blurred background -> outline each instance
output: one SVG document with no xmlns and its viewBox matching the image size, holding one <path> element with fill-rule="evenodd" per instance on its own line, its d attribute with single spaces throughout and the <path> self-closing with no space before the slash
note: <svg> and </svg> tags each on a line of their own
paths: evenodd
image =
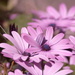
<svg viewBox="0 0 75 75">
<path fill-rule="evenodd" d="M 47 6 L 51 5 L 52 6 L 56 8 L 58 11 L 59 6 L 61 3 L 65 3 L 66 4 L 68 9 L 72 6 L 74 6 L 75 4 L 75 0 L 0 0 L 0 25 L 4 27 L 7 32 L 8 30 L 8 26 L 11 24 L 16 23 L 14 24 L 19 25 L 19 29 L 24 26 L 26 26 L 26 23 L 30 21 L 31 21 L 31 19 L 33 16 L 31 12 L 31 11 L 36 10 L 41 10 L 45 11 Z M 0 29 L 0 33 L 3 33 L 1 31 L 1 27 Z"/>
<path fill-rule="evenodd" d="M 3 33 L 9 33 L 9 25 L 12 24 L 18 25 L 19 30 L 18 30 L 20 33 L 20 29 L 25 26 L 27 26 L 27 23 L 30 22 L 33 17 L 34 17 L 32 13 L 30 13 L 34 10 L 41 10 L 46 11 L 46 7 L 50 5 L 57 9 L 58 10 L 59 9 L 59 5 L 62 3 L 65 3 L 68 9 L 73 6 L 75 6 L 75 0 L 0 0 L 0 43 L 3 42 L 7 42 L 9 41 L 5 41 L 7 40 L 3 37 L 2 36 Z M 5 61 L 5 57 L 4 59 L 3 56 L 0 55 L 0 63 L 4 61 Z M 73 69 L 75 70 L 75 66 Z"/>
</svg>

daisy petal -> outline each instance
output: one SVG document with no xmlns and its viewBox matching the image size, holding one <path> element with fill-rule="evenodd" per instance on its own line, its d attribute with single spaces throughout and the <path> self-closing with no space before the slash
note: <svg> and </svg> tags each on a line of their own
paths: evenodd
<svg viewBox="0 0 75 75">
<path fill-rule="evenodd" d="M 1 47 L 6 49 L 7 51 L 8 52 L 13 53 L 17 53 L 17 51 L 15 47 L 10 45 L 6 43 L 1 43 L 0 46 Z"/>
<path fill-rule="evenodd" d="M 47 9 L 48 14 L 52 17 L 57 18 L 59 17 L 59 14 L 56 9 L 55 10 L 52 6 L 48 6 Z"/>
<path fill-rule="evenodd" d="M 27 28 L 31 36 L 35 39 L 35 38 L 37 35 L 35 30 L 30 26 L 27 27 L 29 28 Z"/>
<path fill-rule="evenodd" d="M 74 36 L 70 36 L 69 38 L 71 42 L 75 45 L 75 37 Z"/>
<path fill-rule="evenodd" d="M 59 12 L 60 10 L 60 14 L 62 18 L 66 18 L 67 16 L 67 9 L 65 4 L 61 4 L 60 7 Z"/>
<path fill-rule="evenodd" d="M 39 34 L 36 39 L 36 42 L 40 45 L 41 45 L 44 39 L 44 37 L 43 33 L 41 34 Z"/>
<path fill-rule="evenodd" d="M 26 61 L 28 57 L 29 56 L 21 56 L 21 59 L 24 61 Z"/>
<path fill-rule="evenodd" d="M 28 32 L 26 28 L 24 26 L 21 30 L 21 34 L 25 33 L 28 34 Z"/>
<path fill-rule="evenodd" d="M 55 74 L 56 75 L 66 75 L 73 72 L 72 70 L 62 70 L 60 71 Z"/>
<path fill-rule="evenodd" d="M 41 51 L 40 48 L 34 48 L 36 47 L 32 48 L 29 48 L 25 50 L 26 52 L 31 53 L 37 52 Z"/>
<path fill-rule="evenodd" d="M 18 60 L 21 56 L 20 54 L 14 54 L 13 57 L 14 60 Z"/>
<path fill-rule="evenodd" d="M 48 27 L 46 31 L 46 35 L 45 36 L 46 40 L 51 41 L 51 40 L 53 36 L 53 28 L 52 27 Z"/>
<path fill-rule="evenodd" d="M 75 6 L 73 7 L 69 10 L 69 11 L 67 15 L 67 17 L 74 17 L 75 13 Z"/>
<path fill-rule="evenodd" d="M 55 63 L 49 70 L 47 74 L 47 75 L 51 74 L 49 75 L 54 75 L 55 73 L 56 72 L 62 68 L 63 64 L 64 63 Z"/>
<path fill-rule="evenodd" d="M 22 75 L 23 75 L 22 72 L 18 69 L 15 70 L 15 75 L 19 75 L 17 74 Z"/>
<path fill-rule="evenodd" d="M 32 25 L 31 26 L 36 28 L 37 26 L 38 28 L 38 23 L 36 22 L 32 22 L 28 23 L 28 25 Z"/>
<path fill-rule="evenodd" d="M 38 26 L 36 30 L 38 34 L 39 34 L 43 33 L 42 29 L 39 27 Z"/>
<path fill-rule="evenodd" d="M 38 75 L 42 75 L 42 70 L 41 63 L 33 63 L 35 64 L 34 67 L 38 74 Z"/>
<path fill-rule="evenodd" d="M 71 52 L 64 50 L 52 50 L 51 53 L 56 54 L 58 54 L 64 56 L 71 56 L 73 54 Z"/>
<path fill-rule="evenodd" d="M 4 38 L 5 37 L 14 44 L 14 46 L 18 47 L 18 45 L 12 36 L 11 36 L 7 34 L 3 34 Z"/>
<path fill-rule="evenodd" d="M 8 75 L 14 75 L 14 73 L 10 72 L 9 71 Z"/>
<path fill-rule="evenodd" d="M 75 65 L 75 55 L 72 55 L 70 58 L 70 65 Z"/>
<path fill-rule="evenodd" d="M 24 35 L 24 37 L 23 37 L 25 41 L 27 41 L 30 45 L 35 46 L 39 47 L 37 46 L 39 46 L 37 42 L 33 40 L 33 38 L 32 37 L 28 35 Z"/>
<path fill-rule="evenodd" d="M 56 35 L 50 42 L 51 45 L 58 43 L 64 36 L 64 34 L 62 33 L 60 33 Z"/>
<path fill-rule="evenodd" d="M 14 31 L 12 31 L 12 34 L 17 43 L 18 44 L 20 49 L 23 50 L 24 50 L 24 48 L 23 41 L 18 33 Z"/>
<path fill-rule="evenodd" d="M 32 75 L 38 75 L 34 68 L 33 67 L 30 63 L 17 61 L 15 62 L 20 65 L 30 72 Z"/>
</svg>

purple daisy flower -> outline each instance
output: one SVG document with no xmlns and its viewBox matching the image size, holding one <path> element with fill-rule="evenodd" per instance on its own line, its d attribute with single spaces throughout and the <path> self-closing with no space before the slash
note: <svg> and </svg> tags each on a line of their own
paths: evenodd
<svg viewBox="0 0 75 75">
<path fill-rule="evenodd" d="M 30 54 L 25 52 L 25 49 L 29 48 L 28 47 L 28 43 L 22 40 L 24 39 L 15 31 L 12 31 L 12 36 L 8 34 L 6 34 L 2 35 L 8 39 L 8 40 L 12 42 L 14 46 L 10 45 L 6 43 L 2 43 L 1 42 L 0 47 L 5 48 L 2 50 L 2 54 L 6 57 L 12 58 L 12 59 L 16 60 L 20 58 L 25 61 L 25 59 L 26 61 L 29 55 L 30 57 Z"/>
<path fill-rule="evenodd" d="M 31 25 L 36 28 L 38 26 L 39 26 L 43 29 L 44 29 L 49 26 L 54 26 L 55 24 L 57 28 L 58 26 L 58 28 L 64 30 L 62 31 L 66 31 L 66 28 L 68 31 L 68 29 L 72 31 L 75 31 L 75 6 L 74 6 L 71 8 L 70 9 L 67 13 L 67 8 L 65 4 L 61 3 L 63 4 L 60 5 L 59 12 L 54 8 L 52 6 L 48 6 L 47 8 L 47 12 L 45 13 L 38 11 L 36 12 L 38 13 L 34 12 L 34 13 L 40 17 L 41 18 L 45 18 L 40 20 L 34 19 L 35 22 L 31 22 L 27 24 L 30 25 Z M 63 9 L 63 10 L 62 11 L 62 9 Z M 64 12 L 63 13 L 63 11 L 64 11 Z M 39 16 L 39 15 L 40 15 L 41 16 Z"/>
<path fill-rule="evenodd" d="M 24 34 L 23 37 L 25 40 L 26 41 L 32 46 L 25 51 L 32 53 L 33 54 L 34 54 L 38 52 L 38 53 L 43 54 L 49 58 L 50 57 L 52 57 L 52 55 L 55 55 L 59 57 L 60 59 L 60 55 L 62 57 L 66 56 L 70 56 L 73 54 L 65 49 L 68 49 L 74 47 L 72 46 L 74 45 L 70 44 L 68 39 L 63 39 L 64 35 L 63 33 L 60 33 L 55 36 L 53 36 L 53 28 L 52 27 L 48 27 L 46 31 L 46 32 L 39 34 L 35 39 L 33 38 L 29 35 L 28 34 Z M 33 37 L 34 35 L 34 33 L 33 35 L 31 30 L 30 33 Z M 37 32 L 36 33 L 37 35 Z"/>
</svg>

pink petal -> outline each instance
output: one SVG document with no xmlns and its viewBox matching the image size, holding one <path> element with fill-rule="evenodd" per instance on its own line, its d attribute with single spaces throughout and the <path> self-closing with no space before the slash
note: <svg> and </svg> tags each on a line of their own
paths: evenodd
<svg viewBox="0 0 75 75">
<path fill-rule="evenodd" d="M 46 31 L 46 35 L 45 36 L 46 40 L 51 41 L 51 40 L 53 36 L 53 28 L 52 27 L 48 27 Z"/>
<path fill-rule="evenodd" d="M 20 49 L 24 51 L 24 48 L 23 41 L 18 33 L 14 31 L 12 31 L 12 34 L 15 40 L 19 46 Z"/>
<path fill-rule="evenodd" d="M 57 44 L 57 45 L 61 45 L 61 44 L 65 45 L 69 43 L 69 40 L 67 39 L 64 39 L 60 40 Z"/>
<path fill-rule="evenodd" d="M 0 46 L 1 47 L 6 49 L 7 51 L 5 52 L 12 53 L 17 53 L 17 51 L 15 47 L 10 45 L 6 43 L 1 43 Z"/>
<path fill-rule="evenodd" d="M 48 74 L 53 75 L 57 72 L 57 71 L 61 69 L 63 65 L 63 63 L 55 63 L 48 71 L 47 75 L 50 75 Z"/>
<path fill-rule="evenodd" d="M 42 29 L 39 27 L 38 26 L 36 30 L 38 34 L 39 34 L 43 33 Z"/>
<path fill-rule="evenodd" d="M 41 20 L 37 19 L 35 19 L 33 18 L 32 20 L 39 23 Z"/>
<path fill-rule="evenodd" d="M 68 63 L 68 61 L 66 57 L 60 55 L 60 56 L 55 57 L 59 60 L 56 61 L 60 60 L 58 61 L 62 62 Z"/>
<path fill-rule="evenodd" d="M 30 57 L 30 60 L 35 61 L 37 63 L 38 63 L 42 60 L 41 59 L 46 61 L 49 62 L 49 60 L 46 56 L 42 55 L 38 54 L 40 55 L 36 55 L 32 57 Z"/>
<path fill-rule="evenodd" d="M 18 47 L 18 45 L 12 36 L 11 36 L 7 34 L 3 34 L 4 38 L 5 37 L 14 44 L 14 46 Z"/>
<path fill-rule="evenodd" d="M 9 72 L 8 75 L 14 75 L 14 73 L 13 72 Z"/>
<path fill-rule="evenodd" d="M 38 25 L 38 23 L 36 22 L 31 22 L 29 23 L 28 24 L 28 25 L 32 25 L 31 26 L 36 28 Z"/>
<path fill-rule="evenodd" d="M 58 43 L 64 36 L 64 34 L 62 33 L 60 33 L 56 35 L 50 42 L 51 45 Z"/>
<path fill-rule="evenodd" d="M 45 74 L 43 75 L 47 75 L 47 74 L 51 67 L 50 68 L 51 64 L 50 63 L 46 63 L 44 67 L 43 73 Z"/>
<path fill-rule="evenodd" d="M 67 70 L 62 70 L 54 74 L 57 75 L 65 75 L 69 74 L 73 72 L 72 70 L 69 70 L 65 69 Z"/>
<path fill-rule="evenodd" d="M 31 45 L 37 47 L 39 46 L 37 42 L 32 39 L 34 38 L 30 37 L 32 36 L 26 35 L 23 37 L 25 41 L 26 41 Z"/>
<path fill-rule="evenodd" d="M 22 55 L 18 54 L 14 54 L 13 57 L 14 60 L 18 60 Z"/>
<path fill-rule="evenodd" d="M 50 16 L 51 17 L 58 18 L 59 16 L 59 14 L 56 10 L 56 9 L 51 6 L 48 6 L 47 9 L 47 11 Z"/>
<path fill-rule="evenodd" d="M 23 35 L 24 36 L 23 34 L 21 39 L 23 40 L 24 48 L 24 52 L 26 48 L 27 49 L 29 44 L 23 39 Z"/>
<path fill-rule="evenodd" d="M 15 75 L 19 75 L 17 74 L 22 75 L 24 74 L 18 69 L 15 70 Z"/>
<path fill-rule="evenodd" d="M 38 75 L 42 75 L 42 70 L 41 63 L 34 63 L 34 67 L 37 72 Z"/>
<path fill-rule="evenodd" d="M 26 61 L 28 57 L 29 56 L 21 56 L 21 59 L 24 61 Z"/>
<path fill-rule="evenodd" d="M 40 57 L 38 55 L 34 55 L 36 56 L 30 57 L 30 60 L 35 62 L 38 63 L 42 60 L 38 58 Z"/>
<path fill-rule="evenodd" d="M 40 58 L 48 62 L 49 62 L 49 60 L 46 56 L 38 54 L 40 55 L 38 55 L 39 57 Z"/>
<path fill-rule="evenodd" d="M 75 13 L 75 6 L 73 6 L 69 11 L 67 15 L 67 17 L 74 17 Z"/>
<path fill-rule="evenodd" d="M 60 10 L 60 14 L 62 18 L 66 18 L 67 16 L 67 8 L 65 4 L 61 4 L 60 7 L 59 12 Z"/>
<path fill-rule="evenodd" d="M 73 54 L 71 52 L 64 50 L 52 50 L 51 53 L 54 54 L 58 54 L 64 56 L 71 56 Z"/>
<path fill-rule="evenodd" d="M 28 34 L 28 32 L 26 28 L 24 26 L 21 30 L 21 34 L 25 33 Z"/>
<path fill-rule="evenodd" d="M 75 55 L 72 55 L 70 58 L 70 65 L 75 65 Z"/>
<path fill-rule="evenodd" d="M 13 55 L 13 53 L 8 52 L 10 53 L 7 52 L 3 52 L 7 50 L 5 49 L 3 49 L 1 53 L 2 53 L 4 57 L 7 57 L 12 59 Z"/>
<path fill-rule="evenodd" d="M 30 26 L 27 27 L 29 28 L 27 28 L 31 36 L 35 39 L 35 38 L 37 35 L 36 31 L 34 30 L 35 29 Z"/>
<path fill-rule="evenodd" d="M 74 36 L 70 36 L 69 38 L 71 42 L 75 45 L 75 37 Z"/>
<path fill-rule="evenodd" d="M 65 45 L 59 44 L 61 45 L 53 45 L 53 48 L 57 50 L 62 49 L 66 49 L 73 48 L 73 45 Z"/>
<path fill-rule="evenodd" d="M 67 19 L 60 19 L 56 21 L 56 25 L 60 27 L 68 27 L 70 25 L 72 21 L 71 22 Z"/>
<path fill-rule="evenodd" d="M 24 51 L 31 53 L 36 52 L 42 51 L 41 50 L 41 49 L 36 47 L 36 49 L 34 46 L 33 48 L 29 48 Z"/>
<path fill-rule="evenodd" d="M 24 62 L 16 61 L 16 63 L 23 67 L 27 70 L 33 75 L 38 75 L 34 68 L 33 67 L 30 63 Z"/>
<path fill-rule="evenodd" d="M 67 28 L 73 32 L 75 32 L 75 27 L 69 27 Z"/>
<path fill-rule="evenodd" d="M 38 35 L 36 39 L 36 41 L 40 46 L 44 40 L 44 34 L 42 33 Z"/>
</svg>

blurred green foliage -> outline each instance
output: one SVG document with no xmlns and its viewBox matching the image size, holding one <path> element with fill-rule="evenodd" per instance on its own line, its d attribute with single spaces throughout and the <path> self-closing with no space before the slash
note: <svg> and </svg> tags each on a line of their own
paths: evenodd
<svg viewBox="0 0 75 75">
<path fill-rule="evenodd" d="M 17 16 L 14 20 L 10 20 L 9 23 L 10 24 L 16 23 L 14 24 L 17 25 L 18 25 L 19 31 L 20 33 L 20 29 L 23 27 L 26 27 L 28 22 L 30 22 L 32 17 L 32 15 L 21 14 Z"/>
</svg>

